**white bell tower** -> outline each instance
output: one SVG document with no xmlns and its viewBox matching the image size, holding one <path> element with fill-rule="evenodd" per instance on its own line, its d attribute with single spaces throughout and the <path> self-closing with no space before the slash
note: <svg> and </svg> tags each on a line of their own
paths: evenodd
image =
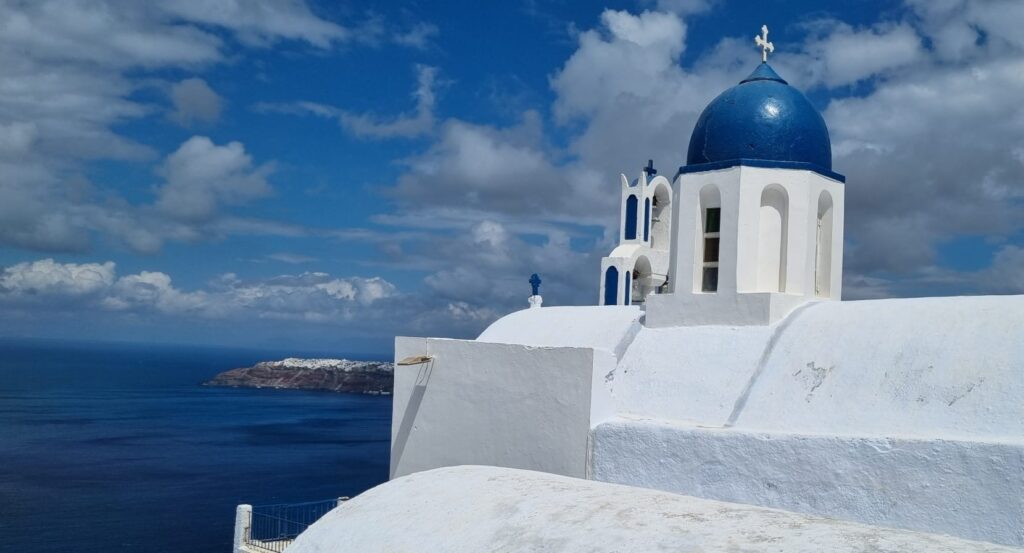
<svg viewBox="0 0 1024 553">
<path fill-rule="evenodd" d="M 674 236 L 669 272 L 674 277 L 670 282 L 670 293 L 648 300 L 646 324 L 650 326 L 725 325 L 773 324 L 804 302 L 840 299 L 842 282 L 844 185 L 841 181 L 810 170 L 737 165 L 729 168 L 683 173 L 676 179 L 678 228 Z"/>
<path fill-rule="evenodd" d="M 649 165 L 632 184 L 622 177 L 622 226 L 619 246 L 602 261 L 601 303 L 607 305 L 646 304 L 646 326 L 731 325 L 764 325 L 776 323 L 803 303 L 841 298 L 845 177 L 832 171 L 831 146 L 827 126 L 812 103 L 768 66 L 767 57 L 775 48 L 764 25 L 754 42 L 761 51 L 761 63 L 747 78 L 718 96 L 704 109 L 691 134 L 686 165 L 680 168 L 671 185 Z"/>
<path fill-rule="evenodd" d="M 673 197 L 672 186 L 667 178 L 658 175 L 653 166 L 653 161 L 649 161 L 636 180 L 630 182 L 625 175 L 621 175 L 621 196 L 619 244 L 608 256 L 602 259 L 599 304 L 604 305 L 629 305 L 642 304 L 649 295 L 666 291 L 672 238 Z"/>
</svg>

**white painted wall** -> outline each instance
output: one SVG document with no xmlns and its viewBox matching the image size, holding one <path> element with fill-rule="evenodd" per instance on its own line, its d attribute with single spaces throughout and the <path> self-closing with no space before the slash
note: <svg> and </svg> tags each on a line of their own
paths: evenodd
<svg viewBox="0 0 1024 553">
<path fill-rule="evenodd" d="M 616 356 L 607 350 L 567 347 L 551 348 L 470 341 L 398 337 L 396 341 L 396 362 L 411 356 L 429 356 L 433 360 L 418 365 L 396 366 L 393 404 L 391 477 L 444 466 L 471 463 L 530 469 L 586 478 L 590 428 L 611 416 L 611 407 L 602 384 L 604 376 L 614 368 Z M 527 312 L 547 311 L 550 307 Z"/>
<path fill-rule="evenodd" d="M 660 492 L 526 471 L 464 466 L 419 473 L 385 483 L 345 503 L 316 522 L 289 547 L 289 553 L 414 552 L 478 553 L 483 552 L 581 552 L 604 553 L 620 552 L 797 553 L 931 552 L 938 553 L 1007 553 L 1019 550 L 941 536 L 860 525 L 781 511 L 705 500 Z"/>
<path fill-rule="evenodd" d="M 665 490 L 699 497 L 778 508 L 855 521 L 944 534 L 1011 545 L 1024 545 L 1024 446 L 1020 443 L 976 442 L 854 436 L 751 432 L 737 429 L 716 429 L 664 422 L 619 420 L 600 425 L 593 433 L 593 477 L 598 480 Z M 785 400 L 778 401 L 778 408 L 784 408 Z"/>
</svg>

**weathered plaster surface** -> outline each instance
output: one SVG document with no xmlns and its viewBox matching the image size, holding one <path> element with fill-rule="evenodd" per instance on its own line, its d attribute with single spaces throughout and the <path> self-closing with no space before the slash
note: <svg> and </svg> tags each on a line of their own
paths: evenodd
<svg viewBox="0 0 1024 553">
<path fill-rule="evenodd" d="M 1017 549 L 935 535 L 861 525 L 782 511 L 699 499 L 668 493 L 520 470 L 461 466 L 420 473 L 390 481 L 343 504 L 310 527 L 288 548 L 289 553 L 325 553 L 361 551 L 474 553 L 485 552 L 584 552 L 763 553 L 784 551 L 788 553 L 892 553 L 903 552 L 956 553 L 1008 553 Z"/>
<path fill-rule="evenodd" d="M 691 421 L 710 426 L 730 425 L 743 428 L 774 431 L 940 438 L 944 439 L 1024 441 L 1024 323 L 1024 296 L 990 296 L 809 303 L 779 323 L 768 327 L 701 326 L 654 329 L 644 327 L 631 342 L 608 385 L 618 413 L 670 420 Z"/>
<path fill-rule="evenodd" d="M 791 432 L 887 435 L 979 440 L 1003 440 L 1024 441 L 1024 304 L 1024 296 L 988 296 L 815 303 L 794 316 L 774 346 L 742 412 L 738 415 L 736 426 L 761 429 L 784 429 Z"/>
<path fill-rule="evenodd" d="M 593 435 L 593 477 L 599 480 L 658 489 L 708 498 L 784 509 L 862 522 L 938 533 L 1014 545 L 1024 545 L 1024 447 L 1020 444 L 868 437 L 766 433 L 631 420 L 620 420 L 599 425 Z"/>
<path fill-rule="evenodd" d="M 716 326 L 712 327 L 687 327 L 683 329 L 643 329 L 638 333 L 613 373 L 608 374 L 606 381 L 616 412 L 634 416 L 691 421 L 715 425 L 725 424 L 739 395 L 755 371 L 764 348 L 773 331 L 771 327 L 757 326 L 733 327 Z"/>
</svg>

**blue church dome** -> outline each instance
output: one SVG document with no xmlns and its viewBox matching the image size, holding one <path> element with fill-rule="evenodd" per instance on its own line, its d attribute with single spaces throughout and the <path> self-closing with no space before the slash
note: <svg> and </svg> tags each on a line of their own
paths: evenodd
<svg viewBox="0 0 1024 553">
<path fill-rule="evenodd" d="M 761 63 L 749 76 L 714 99 L 702 112 L 691 135 L 684 173 L 737 165 L 807 168 L 834 178 L 845 179 L 832 172 L 831 146 L 828 130 L 822 116 L 802 93 L 788 84 L 766 63 Z"/>
</svg>

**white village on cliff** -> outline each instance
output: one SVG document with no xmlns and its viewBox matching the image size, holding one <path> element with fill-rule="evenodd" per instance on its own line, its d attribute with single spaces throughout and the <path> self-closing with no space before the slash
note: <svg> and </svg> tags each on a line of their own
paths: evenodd
<svg viewBox="0 0 1024 553">
<path fill-rule="evenodd" d="M 601 262 L 599 306 L 543 307 L 536 277 L 528 308 L 500 318 L 474 340 L 397 337 L 389 482 L 343 503 L 301 534 L 286 550 L 293 553 L 368 551 L 480 552 L 489 551 L 1021 551 L 1024 539 L 1024 296 L 956 297 L 842 301 L 845 178 L 833 169 L 829 130 L 810 101 L 767 64 L 773 46 L 764 27 L 755 41 L 763 57 L 751 74 L 708 104 L 696 124 L 680 169 L 662 173 L 650 162 L 633 181 L 622 175 L 620 244 Z"/>
</svg>

